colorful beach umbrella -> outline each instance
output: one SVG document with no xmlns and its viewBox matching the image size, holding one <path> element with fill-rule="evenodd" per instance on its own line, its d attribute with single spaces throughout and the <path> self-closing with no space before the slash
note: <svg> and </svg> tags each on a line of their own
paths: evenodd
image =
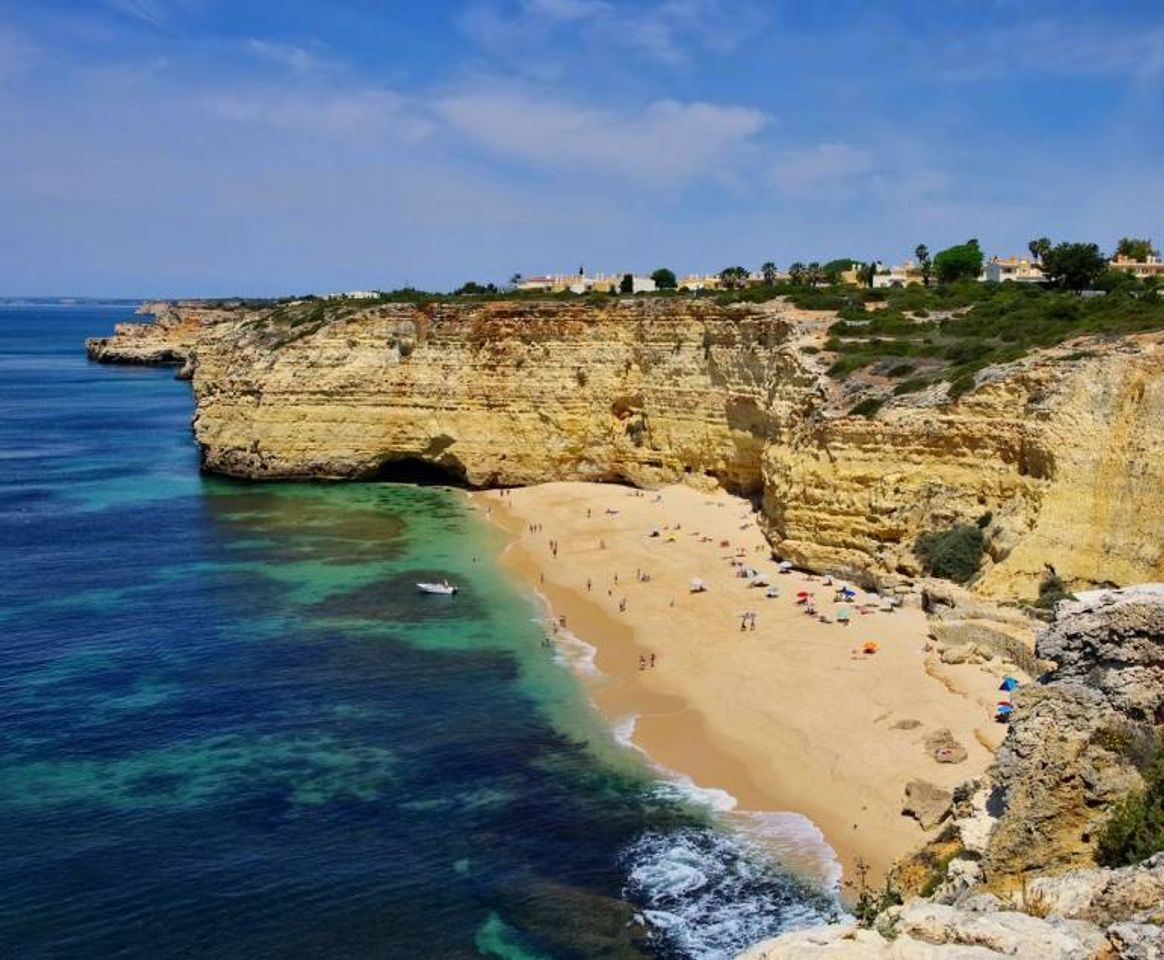
<svg viewBox="0 0 1164 960">
<path fill-rule="evenodd" d="M 836 616 L 837 620 L 842 621 L 850 620 L 851 612 L 849 608 L 845 607 L 840 607 L 837 611 Z"/>
</svg>

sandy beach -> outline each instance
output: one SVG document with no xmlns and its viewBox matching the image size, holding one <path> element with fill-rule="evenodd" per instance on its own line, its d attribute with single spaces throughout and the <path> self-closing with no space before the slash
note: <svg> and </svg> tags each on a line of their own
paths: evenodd
<svg viewBox="0 0 1164 960">
<path fill-rule="evenodd" d="M 943 666 L 927 649 L 926 617 L 915 605 L 884 612 L 861 591 L 853 602 L 834 603 L 836 587 L 799 572 L 779 573 L 748 502 L 723 492 L 705 493 L 679 485 L 653 492 L 589 483 L 556 483 L 473 495 L 475 504 L 515 537 L 502 562 L 544 595 L 555 617 L 565 617 L 568 630 L 597 648 L 595 676 L 582 675 L 598 708 L 614 723 L 633 724 L 633 742 L 658 764 L 690 778 L 697 786 L 728 791 L 741 811 L 792 811 L 808 817 L 819 827 L 849 876 L 858 857 L 878 876 L 927 837 L 918 824 L 900 813 L 904 785 L 915 777 L 949 788 L 984 772 L 1005 730 L 991 720 L 999 682 L 997 670 L 978 665 Z M 925 738 L 946 727 L 969 754 L 962 763 L 938 763 L 925 748 Z M 738 574 L 741 564 L 757 569 L 781 595 L 772 598 Z M 827 623 L 805 613 L 800 593 L 809 592 Z M 843 606 L 851 613 L 848 627 L 836 619 Z M 707 585 L 704 593 L 690 591 L 695 577 Z"/>
</svg>

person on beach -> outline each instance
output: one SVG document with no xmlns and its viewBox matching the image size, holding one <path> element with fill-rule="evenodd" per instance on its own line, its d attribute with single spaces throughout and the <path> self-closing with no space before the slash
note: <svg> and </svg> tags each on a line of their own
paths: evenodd
<svg viewBox="0 0 1164 960">
<path fill-rule="evenodd" d="M 592 588 L 592 582 L 591 578 L 587 578 L 586 582 L 586 586 L 587 592 L 591 592 Z"/>
<path fill-rule="evenodd" d="M 646 659 L 644 655 L 640 655 L 639 660 L 639 667 L 640 671 L 645 670 L 646 668 Z"/>
<path fill-rule="evenodd" d="M 624 597 L 619 604 L 619 612 L 626 612 L 627 601 Z"/>
<path fill-rule="evenodd" d="M 649 663 L 650 668 L 654 669 L 656 662 L 656 656 L 653 652 L 650 656 Z"/>
</svg>

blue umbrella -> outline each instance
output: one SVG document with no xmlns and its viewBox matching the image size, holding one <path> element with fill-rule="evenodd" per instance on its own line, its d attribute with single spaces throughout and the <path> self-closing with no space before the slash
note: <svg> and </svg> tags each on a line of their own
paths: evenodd
<svg viewBox="0 0 1164 960">
<path fill-rule="evenodd" d="M 1012 691 L 1019 686 L 1019 681 L 1015 678 L 1007 675 L 1003 680 L 999 688 L 1000 690 L 1007 691 Z"/>
</svg>

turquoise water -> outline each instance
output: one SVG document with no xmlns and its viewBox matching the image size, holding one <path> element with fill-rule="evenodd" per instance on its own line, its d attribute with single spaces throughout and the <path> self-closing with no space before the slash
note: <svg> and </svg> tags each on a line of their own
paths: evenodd
<svg viewBox="0 0 1164 960">
<path fill-rule="evenodd" d="M 88 364 L 82 337 L 109 331 L 125 308 L 0 307 L 0 650 L 0 955 L 24 958 L 87 957 L 551 958 L 726 957 L 750 941 L 831 913 L 832 900 L 809 893 L 739 834 L 725 830 L 712 809 L 617 745 L 558 656 L 542 648 L 536 608 L 490 562 L 501 545 L 454 490 L 387 485 L 242 484 L 200 476 L 189 428 L 192 400 L 170 371 Z M 415 581 L 446 577 L 462 586 L 456 598 L 420 595 Z"/>
</svg>

